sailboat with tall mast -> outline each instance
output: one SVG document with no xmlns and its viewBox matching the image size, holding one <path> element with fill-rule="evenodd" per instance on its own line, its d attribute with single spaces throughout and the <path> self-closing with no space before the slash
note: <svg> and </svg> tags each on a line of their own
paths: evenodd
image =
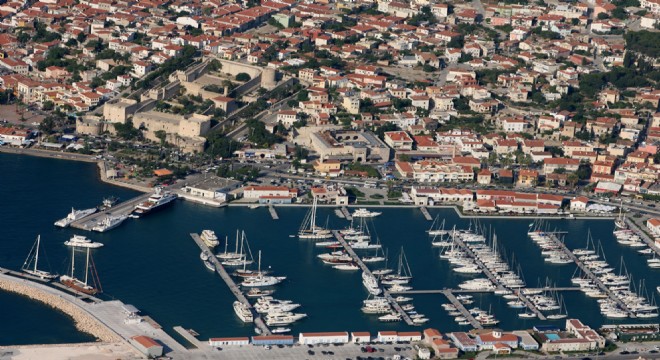
<svg viewBox="0 0 660 360">
<path fill-rule="evenodd" d="M 625 216 L 623 213 L 623 209 L 622 200 L 619 207 L 619 215 L 615 221 L 614 223 L 615 223 L 616 228 L 623 229 L 627 229 L 627 225 L 625 221 Z"/>
<path fill-rule="evenodd" d="M 22 271 L 26 273 L 40 278 L 46 280 L 51 280 L 56 278 L 60 275 L 55 274 L 42 270 L 38 269 L 39 254 L 40 250 L 40 236 L 39 234 L 35 243 L 29 253 L 22 267 Z"/>
<path fill-rule="evenodd" d="M 242 266 L 254 263 L 251 251 L 249 247 L 249 243 L 247 241 L 244 230 L 243 232 L 242 230 L 241 235 L 240 251 L 238 252 L 239 256 L 230 258 L 225 260 L 221 262 L 222 265 L 227 266 Z M 247 257 L 249 253 L 249 258 Z"/>
<path fill-rule="evenodd" d="M 71 271 L 70 275 L 64 275 L 60 276 L 60 281 L 63 285 L 83 293 L 90 295 L 94 295 L 102 291 L 94 263 L 90 253 L 90 248 L 86 248 L 86 259 L 84 280 L 80 280 L 75 277 L 75 254 L 76 248 L 72 246 L 72 256 Z M 90 281 L 94 286 L 90 285 Z M 91 279 L 89 278 L 91 273 Z"/>
<path fill-rule="evenodd" d="M 253 277 L 249 277 L 241 283 L 241 286 L 248 287 L 261 287 L 272 286 L 278 284 L 287 278 L 285 277 L 277 277 L 268 275 L 264 275 L 261 271 L 261 249 L 258 254 L 258 270 L 257 275 Z"/>
<path fill-rule="evenodd" d="M 330 230 L 320 227 L 316 225 L 317 198 L 314 197 L 312 206 L 310 210 L 305 217 L 303 221 L 299 230 L 298 237 L 301 239 L 327 239 L 333 236 Z"/>
</svg>

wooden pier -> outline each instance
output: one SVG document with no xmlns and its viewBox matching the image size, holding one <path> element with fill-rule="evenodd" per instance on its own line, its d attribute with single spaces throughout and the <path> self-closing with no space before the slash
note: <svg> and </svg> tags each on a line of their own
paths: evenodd
<svg viewBox="0 0 660 360">
<path fill-rule="evenodd" d="M 174 326 L 173 329 L 179 334 L 187 341 L 198 349 L 203 349 L 205 344 L 201 342 L 187 330 L 180 326 Z"/>
<path fill-rule="evenodd" d="M 433 219 L 428 211 L 429 210 L 425 207 L 423 206 L 419 208 L 421 209 L 420 210 L 427 221 L 432 221 Z"/>
<path fill-rule="evenodd" d="M 109 215 L 117 216 L 122 215 L 127 215 L 131 213 L 137 204 L 148 199 L 153 194 L 147 193 L 136 197 L 121 203 L 115 205 L 108 209 L 90 215 L 74 222 L 69 225 L 73 228 L 91 231 L 94 226 L 95 226 Z"/>
<path fill-rule="evenodd" d="M 492 283 L 500 290 L 506 289 L 499 281 L 496 277 L 476 255 L 462 240 L 457 237 L 453 240 L 460 246 L 462 250 L 466 252 L 475 262 L 477 265 Z M 520 291 L 514 291 L 521 301 L 523 301 L 530 310 L 531 311 L 536 314 L 536 315 L 539 320 L 544 320 L 546 319 L 543 313 Z"/>
<path fill-rule="evenodd" d="M 212 256 L 209 256 L 209 260 L 215 265 L 216 271 L 225 282 L 238 301 L 246 305 L 251 311 L 253 315 L 255 325 L 261 330 L 263 335 L 272 335 L 271 331 L 266 325 L 259 313 L 256 312 L 253 307 L 237 285 L 217 258 L 209 248 L 196 233 L 191 233 L 190 235 L 197 245 L 200 247 L 201 251 L 207 251 Z"/>
<path fill-rule="evenodd" d="M 465 307 L 454 295 L 451 290 L 442 290 L 441 293 L 445 295 L 450 302 L 462 315 L 466 320 L 470 322 L 471 326 L 477 329 L 484 329 L 480 322 L 475 319 L 474 317 Z"/>
<path fill-rule="evenodd" d="M 345 219 L 352 222 L 353 218 L 351 214 L 347 208 L 345 206 L 341 208 L 341 212 L 343 213 Z"/>
<path fill-rule="evenodd" d="M 343 237 L 337 230 L 333 230 L 332 232 L 335 237 L 340 243 L 351 257 L 356 264 L 360 267 L 363 272 L 371 276 L 374 276 L 371 271 L 361 259 L 355 252 L 348 244 Z M 385 289 L 381 287 L 384 296 L 392 307 L 399 313 L 402 318 L 407 324 L 412 326 L 415 325 L 410 317 L 401 307 L 398 303 L 392 296 L 390 292 Z"/>
<path fill-rule="evenodd" d="M 602 291 L 624 311 L 632 318 L 635 318 L 635 315 L 630 310 L 624 302 L 619 298 L 606 286 L 603 283 L 590 269 L 585 266 L 583 262 L 576 257 L 556 235 L 550 234 L 549 238 L 570 258 L 571 258 L 576 265 L 595 283 L 598 288 Z"/>
<path fill-rule="evenodd" d="M 271 203 L 268 207 L 269 212 L 273 220 L 278 220 L 279 218 L 278 214 L 272 204 Z"/>
</svg>

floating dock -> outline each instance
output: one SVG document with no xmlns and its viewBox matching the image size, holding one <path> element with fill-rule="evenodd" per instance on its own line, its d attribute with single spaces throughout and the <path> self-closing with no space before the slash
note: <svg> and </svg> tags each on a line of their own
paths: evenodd
<svg viewBox="0 0 660 360">
<path fill-rule="evenodd" d="M 205 344 L 201 342 L 187 330 L 180 326 L 176 326 L 172 328 L 190 343 L 198 349 L 203 349 Z"/>
<path fill-rule="evenodd" d="M 345 206 L 341 208 L 341 212 L 343 213 L 345 219 L 352 222 L 353 218 L 351 214 L 347 208 Z"/>
<path fill-rule="evenodd" d="M 475 319 L 474 317 L 465 307 L 454 295 L 451 290 L 444 290 L 440 292 L 445 295 L 452 305 L 454 305 L 457 310 L 461 312 L 462 316 L 466 318 L 466 320 L 470 322 L 471 326 L 477 329 L 484 329 L 480 322 Z"/>
<path fill-rule="evenodd" d="M 73 228 L 90 231 L 95 226 L 107 216 L 110 215 L 116 216 L 123 215 L 128 215 L 132 212 L 136 205 L 148 199 L 153 194 L 149 193 L 148 194 L 144 194 L 121 203 L 103 211 L 97 212 L 74 222 L 69 225 Z"/>
<path fill-rule="evenodd" d="M 333 230 L 332 232 L 335 237 L 340 243 L 351 257 L 356 264 L 360 267 L 363 272 L 369 274 L 367 275 L 373 276 L 372 272 L 355 252 L 348 244 L 343 237 L 337 230 Z M 407 324 L 412 326 L 415 325 L 410 317 L 401 307 L 398 303 L 392 296 L 390 292 L 385 289 L 381 288 L 383 291 L 383 295 L 388 301 L 391 306 L 400 314 L 402 318 Z"/>
<path fill-rule="evenodd" d="M 549 239 L 551 239 L 555 245 L 559 247 L 568 257 L 572 259 L 575 264 L 595 283 L 598 288 L 602 291 L 624 311 L 628 314 L 630 318 L 635 318 L 635 315 L 630 310 L 624 302 L 619 298 L 606 286 L 602 282 L 590 269 L 586 267 L 582 261 L 578 259 L 554 233 L 550 232 L 543 232 L 549 235 Z"/>
<path fill-rule="evenodd" d="M 253 307 L 237 285 L 217 258 L 215 255 L 209 257 L 209 260 L 215 265 L 216 271 L 225 282 L 238 301 L 246 305 L 252 312 L 254 320 L 254 324 L 262 331 L 262 335 L 272 335 L 271 331 L 266 325 L 259 313 L 256 312 Z M 211 254 L 214 254 L 196 233 L 191 233 L 190 235 L 197 245 L 200 247 L 201 251 L 207 251 Z"/>
<path fill-rule="evenodd" d="M 429 210 L 425 207 L 423 206 L 419 208 L 421 209 L 420 210 L 427 221 L 432 221 L 433 219 L 428 211 Z"/>
<path fill-rule="evenodd" d="M 459 246 L 465 252 L 474 260 L 477 265 L 492 283 L 495 284 L 498 289 L 502 290 L 506 289 L 497 279 L 496 277 L 486 266 L 474 253 L 460 238 L 456 237 L 455 236 L 454 240 Z M 532 312 L 536 314 L 539 320 L 546 320 L 544 315 L 521 291 L 517 290 L 512 290 L 526 305 Z"/>
<path fill-rule="evenodd" d="M 268 208 L 269 212 L 273 220 L 278 220 L 279 218 L 278 214 L 272 204 L 268 206 Z"/>
</svg>

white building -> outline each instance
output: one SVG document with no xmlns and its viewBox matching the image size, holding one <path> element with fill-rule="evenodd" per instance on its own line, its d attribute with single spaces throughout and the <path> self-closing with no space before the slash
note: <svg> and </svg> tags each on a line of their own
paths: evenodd
<svg viewBox="0 0 660 360">
<path fill-rule="evenodd" d="M 371 342 L 371 337 L 369 332 L 352 332 L 351 335 L 351 342 L 356 343 L 367 343 Z"/>
<path fill-rule="evenodd" d="M 304 345 L 311 344 L 328 344 L 349 343 L 349 332 L 318 332 L 316 333 L 299 333 L 299 343 Z"/>
<path fill-rule="evenodd" d="M 377 337 L 376 341 L 383 343 L 388 342 L 397 342 L 398 340 L 398 333 L 395 331 L 379 331 Z"/>
<path fill-rule="evenodd" d="M 573 212 L 586 212 L 587 208 L 588 200 L 588 198 L 581 196 L 572 199 L 570 203 L 570 211 Z"/>
<path fill-rule="evenodd" d="M 210 338 L 208 341 L 210 346 L 215 347 L 225 346 L 230 345 L 236 345 L 240 346 L 245 345 L 249 345 L 249 338 L 247 337 L 229 337 L 227 338 Z"/>
<path fill-rule="evenodd" d="M 246 199 L 258 199 L 264 197 L 271 197 L 275 196 L 280 197 L 297 197 L 297 190 L 282 186 L 249 186 L 243 188 L 243 197 Z"/>
<path fill-rule="evenodd" d="M 650 232 L 657 237 L 660 236 L 660 218 L 652 218 L 648 220 L 647 221 L 646 225 Z"/>
</svg>

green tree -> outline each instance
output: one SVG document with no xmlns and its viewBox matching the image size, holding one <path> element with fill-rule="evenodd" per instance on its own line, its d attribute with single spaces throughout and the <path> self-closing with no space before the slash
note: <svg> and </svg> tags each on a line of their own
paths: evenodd
<svg viewBox="0 0 660 360">
<path fill-rule="evenodd" d="M 577 174 L 575 173 L 569 173 L 567 176 L 567 181 L 571 187 L 575 187 L 578 183 L 579 182 L 579 178 Z"/>
<path fill-rule="evenodd" d="M 238 74 L 237 74 L 235 78 L 237 81 L 246 82 L 250 80 L 251 78 L 249 74 L 243 72 Z"/>
<path fill-rule="evenodd" d="M 154 132 L 154 134 L 160 141 L 160 146 L 164 146 L 166 141 L 167 133 L 163 130 L 158 130 Z"/>
</svg>

